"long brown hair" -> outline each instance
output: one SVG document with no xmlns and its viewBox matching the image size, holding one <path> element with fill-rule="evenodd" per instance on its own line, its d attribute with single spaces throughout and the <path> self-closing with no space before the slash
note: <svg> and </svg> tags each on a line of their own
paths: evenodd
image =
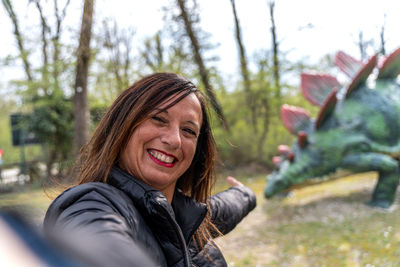
<svg viewBox="0 0 400 267">
<path fill-rule="evenodd" d="M 125 148 L 131 135 L 138 125 L 148 118 L 149 114 L 157 107 L 172 96 L 179 95 L 179 97 L 165 109 L 169 108 L 191 93 L 195 94 L 201 104 L 202 112 L 202 123 L 193 160 L 189 168 L 179 179 L 176 186 L 189 196 L 199 202 L 206 203 L 211 195 L 211 188 L 214 182 L 214 163 L 216 155 L 216 147 L 209 122 L 206 105 L 204 97 L 192 82 L 179 75 L 172 73 L 157 73 L 145 77 L 135 83 L 120 94 L 110 107 L 102 118 L 88 143 L 82 148 L 81 153 L 76 165 L 78 176 L 75 184 L 81 184 L 91 182 L 106 182 L 110 171 L 113 165 L 118 165 L 120 155 Z M 194 236 L 201 247 L 211 238 L 211 232 L 218 232 L 210 220 L 209 212 Z"/>
</svg>

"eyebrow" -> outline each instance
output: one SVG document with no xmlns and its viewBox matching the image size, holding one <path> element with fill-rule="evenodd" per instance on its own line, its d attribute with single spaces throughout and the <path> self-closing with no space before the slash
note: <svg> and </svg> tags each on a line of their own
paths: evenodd
<svg viewBox="0 0 400 267">
<path fill-rule="evenodd" d="M 195 122 L 191 120 L 187 120 L 189 121 L 184 121 L 191 124 L 197 128 L 197 130 L 200 130 L 200 125 Z M 156 108 L 155 109 L 157 112 L 157 114 L 161 113 L 165 113 L 168 114 L 168 111 L 164 109 Z"/>
<path fill-rule="evenodd" d="M 196 123 L 190 120 L 188 121 L 186 121 L 186 122 L 191 124 L 197 128 L 197 130 L 200 130 L 200 125 L 199 125 Z"/>
</svg>

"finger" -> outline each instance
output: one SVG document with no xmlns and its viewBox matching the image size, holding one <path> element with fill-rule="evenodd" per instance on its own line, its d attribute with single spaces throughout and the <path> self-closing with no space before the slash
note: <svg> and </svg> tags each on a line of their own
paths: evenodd
<svg viewBox="0 0 400 267">
<path fill-rule="evenodd" d="M 228 183 L 232 186 L 242 186 L 244 185 L 233 177 L 232 176 L 228 176 L 226 179 Z"/>
</svg>

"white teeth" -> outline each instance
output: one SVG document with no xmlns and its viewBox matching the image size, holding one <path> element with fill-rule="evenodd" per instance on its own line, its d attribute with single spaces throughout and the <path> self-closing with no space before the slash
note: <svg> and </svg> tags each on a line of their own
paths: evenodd
<svg viewBox="0 0 400 267">
<path fill-rule="evenodd" d="M 151 150 L 150 153 L 151 155 L 162 162 L 167 163 L 172 163 L 174 160 L 174 158 L 153 150 Z"/>
</svg>

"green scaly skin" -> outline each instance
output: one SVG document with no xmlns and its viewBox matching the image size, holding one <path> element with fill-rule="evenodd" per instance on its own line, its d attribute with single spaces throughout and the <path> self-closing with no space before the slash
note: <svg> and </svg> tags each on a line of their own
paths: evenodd
<svg viewBox="0 0 400 267">
<path fill-rule="evenodd" d="M 399 168 L 398 159 L 400 155 L 400 86 L 393 80 L 377 80 L 374 90 L 365 85 L 351 93 L 347 99 L 339 99 L 334 111 L 317 131 L 308 130 L 308 143 L 306 147 L 300 149 L 295 141 L 292 150 L 295 155 L 293 162 L 286 160 L 281 163 L 279 168 L 267 177 L 267 184 L 264 193 L 267 198 L 287 190 L 292 186 L 304 183 L 332 173 L 340 169 L 348 170 L 354 173 L 372 171 L 376 171 L 380 174 L 369 204 L 374 207 L 389 208 L 393 203 L 399 180 Z"/>
</svg>

